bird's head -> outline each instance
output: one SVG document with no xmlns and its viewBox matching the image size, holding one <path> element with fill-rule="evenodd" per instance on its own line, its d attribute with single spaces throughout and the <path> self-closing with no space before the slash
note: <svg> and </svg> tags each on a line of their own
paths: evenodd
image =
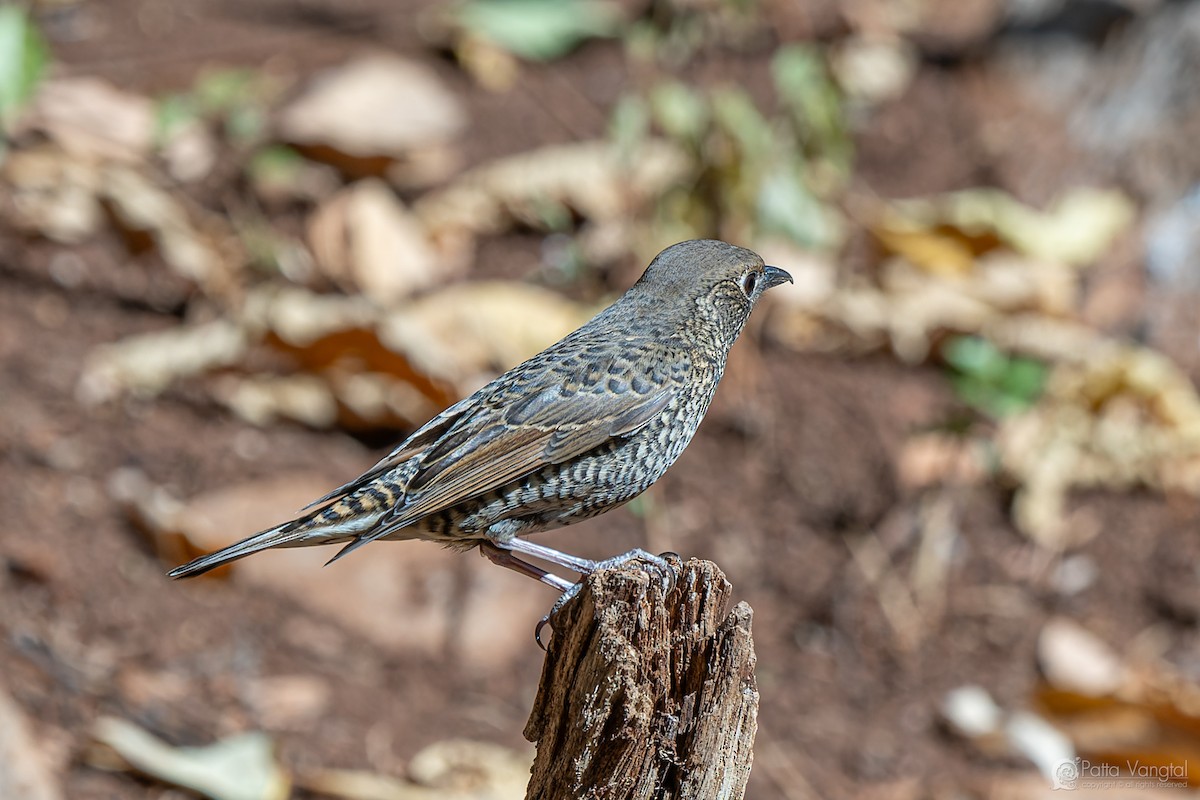
<svg viewBox="0 0 1200 800">
<path fill-rule="evenodd" d="M 651 262 L 642 277 L 629 293 L 636 298 L 636 305 L 648 310 L 657 309 L 655 316 L 666 316 L 681 322 L 696 322 L 709 328 L 728 345 L 737 337 L 757 302 L 767 290 L 784 282 L 793 282 L 790 274 L 779 268 L 765 265 L 763 259 L 752 251 L 717 240 L 690 240 L 667 247 Z"/>
</svg>

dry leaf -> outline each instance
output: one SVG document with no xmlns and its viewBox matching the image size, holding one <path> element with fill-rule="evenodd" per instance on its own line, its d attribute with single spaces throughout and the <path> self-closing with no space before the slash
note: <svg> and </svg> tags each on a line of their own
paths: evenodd
<svg viewBox="0 0 1200 800">
<path fill-rule="evenodd" d="M 378 323 L 380 313 L 366 298 L 316 294 L 297 286 L 264 286 L 248 294 L 239 316 L 240 324 L 256 338 L 271 334 L 293 348 L 304 349 L 339 332 L 349 330 L 368 330 Z"/>
<path fill-rule="evenodd" d="M 380 327 L 380 339 L 390 348 L 405 355 L 420 372 L 436 380 L 446 381 L 465 393 L 552 344 L 585 322 L 591 315 L 588 310 L 556 293 L 530 285 L 501 282 L 479 282 L 454 285 L 420 299 L 390 314 Z"/>
<path fill-rule="evenodd" d="M 25 121 L 26 126 L 43 132 L 71 154 L 102 160 L 142 161 L 148 156 L 154 143 L 155 115 L 153 104 L 148 98 L 122 91 L 99 79 L 91 77 L 74 77 L 48 81 L 40 87 Z"/>
<path fill-rule="evenodd" d="M 317 263 L 325 274 L 346 289 L 359 288 L 368 298 L 381 305 L 390 305 L 436 283 L 451 279 L 458 270 L 452 270 L 440 258 L 419 223 L 387 186 L 379 180 L 368 179 L 355 184 L 327 200 L 313 216 L 309 223 L 308 238 Z"/>
<path fill-rule="evenodd" d="M 1037 700 L 1045 716 L 1071 739 L 1078 753 L 1093 764 L 1109 766 L 1102 776 L 1142 778 L 1147 785 L 1157 782 L 1164 788 L 1180 788 L 1196 782 L 1196 776 L 1189 776 L 1186 765 L 1200 759 L 1200 688 L 1192 677 L 1159 660 L 1126 660 L 1081 627 L 1064 619 L 1050 619 L 1039 638 L 1039 661 L 1049 682 L 1038 691 Z M 1157 769 L 1156 773 L 1138 775 L 1137 768 Z"/>
<path fill-rule="evenodd" d="M 1079 344 L 1075 331 L 1094 331 L 1060 317 L 1076 307 L 1080 293 L 1078 271 L 1059 265 L 1018 259 L 1001 250 L 975 258 L 963 274 L 935 276 L 904 259 L 893 258 L 880 265 L 876 282 L 842 277 L 826 268 L 813 274 L 814 289 L 784 291 L 778 298 L 778 309 L 768 322 L 768 332 L 780 342 L 798 348 L 829 349 L 832 343 L 854 350 L 872 349 L 887 343 L 902 360 L 915 364 L 927 359 L 933 340 L 945 332 L 986 334 L 1017 353 L 1052 358 L 1059 353 L 1067 355 Z M 1041 326 L 1041 335 L 1024 336 L 1032 326 Z M 1049 335 L 1061 329 L 1066 340 Z"/>
<path fill-rule="evenodd" d="M 215 398 L 248 423 L 263 427 L 281 419 L 296 421 L 314 428 L 330 428 L 339 420 L 339 408 L 337 398 L 326 380 L 311 374 L 227 376 L 215 383 L 213 393 Z"/>
<path fill-rule="evenodd" d="M 1091 696 L 1103 696 L 1115 693 L 1126 680 L 1123 662 L 1116 653 L 1098 638 L 1077 624 L 1065 618 L 1052 618 L 1043 627 L 1038 640 L 1038 658 L 1040 669 L 1050 684 L 1061 691 Z"/>
<path fill-rule="evenodd" d="M 608 141 L 594 141 L 552 146 L 498 160 L 466 172 L 443 189 L 424 195 L 413 208 L 435 238 L 453 232 L 499 233 L 514 221 L 543 228 L 546 207 L 556 205 L 568 208 L 586 218 L 596 220 L 611 219 L 633 214 L 647 198 L 656 197 L 687 173 L 688 158 L 671 143 L 651 139 L 643 144 L 627 164 Z"/>
<path fill-rule="evenodd" d="M 1037 541 L 1057 549 L 1076 541 L 1088 532 L 1068 524 L 1065 512 L 1067 494 L 1072 490 L 1094 488 L 1125 490 L 1139 486 L 1200 496 L 1200 397 L 1188 378 L 1167 358 L 1149 349 L 1103 342 L 1076 352 L 1081 361 L 1060 364 L 1052 371 L 1042 400 L 1030 411 L 1004 419 L 995 436 L 1002 468 L 1019 483 L 1013 507 L 1018 527 Z"/>
<path fill-rule="evenodd" d="M 1070 191 L 1051 208 L 1043 211 L 1026 206 L 1002 191 L 990 189 L 971 189 L 930 198 L 899 201 L 888 207 L 881 217 L 881 232 L 929 236 L 962 242 L 979 254 L 1002 244 L 1023 256 L 1078 267 L 1089 266 L 1110 248 L 1114 239 L 1132 223 L 1135 211 L 1131 201 L 1118 191 L 1083 188 Z"/>
<path fill-rule="evenodd" d="M 211 293 L 220 293 L 226 289 L 229 281 L 230 266 L 226 263 L 217 240 L 231 238 L 227 227 L 213 216 L 205 215 L 204 219 L 194 220 L 177 197 L 136 169 L 110 164 L 104 170 L 98 192 L 112 207 L 119 222 L 131 234 L 148 234 L 156 245 L 163 259 L 174 271 Z M 206 234 L 202 228 L 203 222 L 219 229 L 220 235 Z"/>
<path fill-rule="evenodd" d="M 532 762 L 532 754 L 528 749 L 517 751 L 497 745 L 469 740 L 447 740 L 430 745 L 415 755 L 408 766 L 409 776 L 418 784 L 457 793 L 473 798 L 523 798 Z"/>
<path fill-rule="evenodd" d="M 208 175 L 216 165 L 219 155 L 219 147 L 215 138 L 205 125 L 195 119 L 176 132 L 162 145 L 162 156 L 167 166 L 167 170 L 174 179 L 184 183 L 199 181 Z"/>
<path fill-rule="evenodd" d="M 0 766 L 0 798 L 7 800 L 58 800 L 62 795 L 47 758 L 44 745 L 36 740 L 30 728 L 29 722 L 19 707 L 0 686 Z"/>
<path fill-rule="evenodd" d="M 39 234 L 57 242 L 72 244 L 84 241 L 98 230 L 103 218 L 103 210 L 95 194 L 101 179 L 99 169 L 92 160 L 74 158 L 56 145 L 46 145 L 10 153 L 0 168 L 0 177 L 11 189 L 12 221 L 19 229 Z"/>
<path fill-rule="evenodd" d="M 248 733 L 226 739 L 205 747 L 173 747 L 131 723 L 111 717 L 101 717 L 93 728 L 93 738 L 101 747 L 88 755 L 92 763 L 110 769 L 129 770 L 198 792 L 214 800 L 282 800 L 289 795 L 290 781 L 275 760 L 271 743 L 262 733 Z"/>
<path fill-rule="evenodd" d="M 304 94 L 283 110 L 279 123 L 280 136 L 290 142 L 328 146 L 356 157 L 401 157 L 409 150 L 442 143 L 456 136 L 467 125 L 466 113 L 461 103 L 442 83 L 433 71 L 419 63 L 390 56 L 376 55 L 361 58 L 322 74 Z"/>
<path fill-rule="evenodd" d="M 431 745 L 415 755 L 409 767 L 411 780 L 402 780 L 367 772 L 346 770 L 323 770 L 299 779 L 298 784 L 311 791 L 348 800 L 520 800 L 524 798 L 533 753 L 516 751 L 495 745 L 467 740 L 450 740 Z"/>
<path fill-rule="evenodd" d="M 969 486 L 981 484 L 989 476 L 989 454 L 984 443 L 977 440 L 936 432 L 911 436 L 904 444 L 898 459 L 897 476 L 901 484 L 908 488 L 917 489 L 939 486 Z"/>
<path fill-rule="evenodd" d="M 860 35 L 847 37 L 832 53 L 831 65 L 839 86 L 851 97 L 869 103 L 878 103 L 900 96 L 911 83 L 918 66 L 918 52 L 904 37 L 884 35 Z"/>
<path fill-rule="evenodd" d="M 230 366 L 236 363 L 245 355 L 248 345 L 246 336 L 242 329 L 232 321 L 220 319 L 211 322 L 175 328 L 129 337 L 119 342 L 100 346 L 89 354 L 78 384 L 79 394 L 84 403 L 93 404 L 109 401 L 129 391 L 158 393 L 177 380 L 216 368 Z"/>
<path fill-rule="evenodd" d="M 941 716 L 953 732 L 967 740 L 982 753 L 993 758 L 1022 756 L 1034 764 L 1046 779 L 1054 782 L 1058 768 L 1063 762 L 1072 763 L 1076 755 L 1071 742 L 1040 716 L 1026 711 L 1006 712 L 997 706 L 985 689 L 977 686 L 966 686 L 949 692 L 943 699 L 940 709 Z"/>
</svg>

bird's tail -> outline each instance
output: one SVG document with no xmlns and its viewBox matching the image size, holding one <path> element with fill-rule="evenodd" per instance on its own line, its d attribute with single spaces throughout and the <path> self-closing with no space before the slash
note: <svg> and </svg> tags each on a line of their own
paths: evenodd
<svg viewBox="0 0 1200 800">
<path fill-rule="evenodd" d="M 343 542 L 353 538 L 353 534 L 342 534 L 324 529 L 319 523 L 320 510 L 308 515 L 260 532 L 212 553 L 197 558 L 170 571 L 167 576 L 178 579 L 197 576 L 236 560 L 270 548 L 302 546 L 308 544 L 322 544 Z"/>
</svg>

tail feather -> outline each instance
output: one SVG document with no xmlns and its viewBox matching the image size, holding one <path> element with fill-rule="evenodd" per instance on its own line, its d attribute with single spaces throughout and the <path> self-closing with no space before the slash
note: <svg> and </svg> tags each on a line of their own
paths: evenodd
<svg viewBox="0 0 1200 800">
<path fill-rule="evenodd" d="M 320 538 L 320 543 L 336 543 L 352 537 L 341 537 L 334 535 L 320 535 L 310 523 L 312 518 L 302 518 L 262 531 L 214 552 L 197 558 L 170 571 L 167 576 L 175 579 L 192 577 L 200 575 L 231 562 L 270 548 L 299 546 L 314 538 Z"/>
</svg>

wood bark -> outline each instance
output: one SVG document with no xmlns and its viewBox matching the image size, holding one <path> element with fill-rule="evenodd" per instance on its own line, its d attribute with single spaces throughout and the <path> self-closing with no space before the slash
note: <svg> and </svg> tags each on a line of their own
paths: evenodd
<svg viewBox="0 0 1200 800">
<path fill-rule="evenodd" d="M 633 566 L 591 574 L 580 593 L 551 618 L 553 630 L 534 707 L 524 735 L 538 746 L 526 800 L 564 800 L 568 798 L 707 800 L 742 799 L 750 771 L 758 705 L 750 606 L 743 602 L 727 610 L 732 588 L 715 563 L 695 560 L 685 563 L 673 592 L 666 598 L 659 578 Z"/>
</svg>

